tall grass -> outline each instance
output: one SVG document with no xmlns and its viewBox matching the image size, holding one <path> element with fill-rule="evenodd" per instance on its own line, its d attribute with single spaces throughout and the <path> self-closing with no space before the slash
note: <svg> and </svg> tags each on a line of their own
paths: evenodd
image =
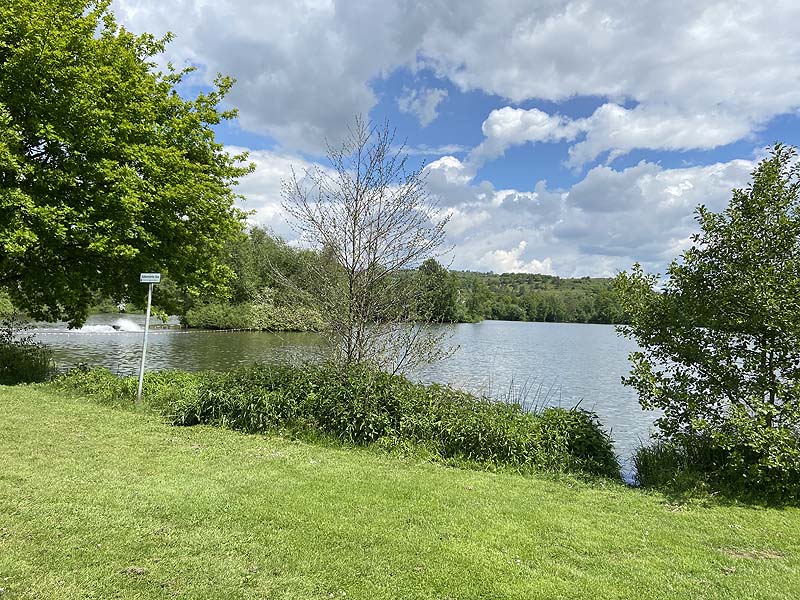
<svg viewBox="0 0 800 600">
<path fill-rule="evenodd" d="M 800 503 L 800 463 L 797 458 L 800 448 L 800 440 L 794 439 L 794 446 L 790 446 L 791 454 L 781 455 L 773 449 L 767 457 L 756 451 L 749 445 L 732 445 L 712 434 L 700 435 L 685 435 L 673 440 L 654 440 L 648 445 L 642 445 L 634 452 L 635 483 L 642 487 L 658 489 L 675 495 L 691 495 L 698 492 L 704 494 L 711 493 L 733 499 L 775 505 Z"/>
<path fill-rule="evenodd" d="M 24 334 L 25 326 L 19 321 L 9 316 L 0 325 L 0 385 L 11 385 L 46 381 L 54 374 L 55 368 L 51 350 L 35 340 L 33 336 Z"/>
<path fill-rule="evenodd" d="M 177 425 L 213 424 L 253 433 L 280 432 L 324 434 L 353 445 L 375 445 L 396 449 L 409 448 L 441 460 L 510 467 L 517 470 L 569 471 L 618 478 L 619 470 L 611 440 L 593 413 L 579 409 L 549 408 L 533 413 L 518 405 L 495 401 L 443 386 L 416 384 L 400 376 L 356 367 L 345 371 L 318 365 L 301 368 L 255 366 L 222 373 L 198 373 L 166 372 L 147 374 L 144 393 L 149 406 Z M 101 369 L 84 372 L 75 371 L 62 378 L 62 384 L 85 392 L 111 404 L 131 404 L 135 390 L 134 378 L 120 379 Z"/>
</svg>

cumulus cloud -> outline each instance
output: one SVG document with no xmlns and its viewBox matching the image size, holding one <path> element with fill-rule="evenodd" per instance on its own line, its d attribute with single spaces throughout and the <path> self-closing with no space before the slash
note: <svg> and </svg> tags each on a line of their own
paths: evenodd
<svg viewBox="0 0 800 600">
<path fill-rule="evenodd" d="M 698 229 L 694 217 L 694 208 L 701 203 L 716 211 L 722 210 L 731 198 L 731 189 L 745 185 L 754 166 L 752 161 L 734 160 L 729 162 L 671 170 L 645 161 L 619 172 L 604 165 L 593 168 L 584 179 L 572 187 L 560 219 L 553 229 L 554 236 L 567 246 L 572 246 L 578 255 L 609 257 L 618 269 L 637 261 L 648 264 L 653 269 L 661 269 L 686 246 L 686 239 Z"/>
<path fill-rule="evenodd" d="M 584 138 L 570 148 L 567 164 L 573 167 L 580 167 L 608 151 L 607 162 L 638 148 L 665 150 L 711 149 L 746 137 L 758 125 L 741 117 L 714 111 L 708 114 L 682 114 L 668 106 L 650 106 L 642 105 L 629 109 L 613 103 L 606 103 L 599 107 L 588 118 L 570 119 L 557 114 L 552 115 L 535 108 L 526 110 L 508 107 L 493 110 L 481 126 L 486 139 L 470 153 L 469 161 L 477 166 L 501 155 L 510 147 L 528 143 L 562 141 L 572 141 L 581 134 Z"/>
<path fill-rule="evenodd" d="M 482 125 L 482 129 L 485 139 L 470 155 L 470 161 L 478 165 L 501 155 L 511 146 L 532 142 L 548 142 L 574 139 L 580 129 L 578 122 L 556 114 L 550 115 L 536 108 L 525 110 L 506 106 L 492 111 Z"/>
<path fill-rule="evenodd" d="M 149 0 L 115 0 L 114 7 L 122 23 L 135 31 L 148 31 L 157 34 L 173 31 L 177 38 L 168 48 L 168 58 L 179 64 L 199 65 L 207 83 L 220 71 L 237 79 L 229 98 L 231 104 L 239 108 L 242 129 L 274 137 L 284 148 L 302 150 L 319 154 L 324 150 L 326 139 L 337 144 L 356 114 L 367 114 L 377 101 L 370 84 L 373 79 L 413 59 L 420 31 L 401 31 L 402 8 L 394 3 L 331 2 L 324 0 L 304 0 L 264 3 L 241 0 L 180 0 L 176 2 Z"/>
<path fill-rule="evenodd" d="M 477 89 L 502 96 L 518 103 L 534 98 L 559 101 L 575 96 L 600 96 L 614 100 L 628 98 L 640 103 L 678 107 L 684 115 L 694 111 L 708 114 L 715 108 L 750 119 L 761 119 L 799 106 L 800 90 L 794 84 L 800 72 L 800 43 L 794 32 L 800 5 L 792 0 L 778 1 L 767 6 L 742 0 L 723 1 L 665 0 L 631 4 L 624 0 L 592 0 L 581 2 L 558 1 L 533 5 L 523 1 L 506 3 L 503 11 L 485 12 L 493 3 L 481 3 L 481 8 L 464 4 L 452 9 L 447 19 L 437 19 L 423 41 L 423 52 L 429 65 L 463 89 Z"/>
<path fill-rule="evenodd" d="M 600 106 L 589 118 L 578 121 L 574 124 L 587 134 L 585 139 L 570 149 L 568 164 L 577 168 L 595 159 L 604 152 L 609 151 L 608 161 L 637 148 L 668 150 L 711 149 L 734 142 L 746 136 L 760 124 L 740 114 L 736 115 L 714 110 L 706 113 L 682 113 L 677 109 L 667 106 L 639 105 L 631 110 L 611 103 Z"/>
<path fill-rule="evenodd" d="M 554 274 L 552 268 L 552 260 L 548 257 L 542 260 L 532 259 L 527 261 L 523 258 L 527 245 L 527 241 L 520 241 L 518 245 L 510 250 L 499 249 L 490 251 L 484 254 L 479 263 L 488 270 L 502 273 L 506 272 L 511 273 L 523 272 L 545 274 Z"/>
<path fill-rule="evenodd" d="M 286 220 L 281 206 L 282 198 L 282 182 L 292 177 L 292 169 L 300 176 L 313 165 L 300 156 L 261 150 L 254 150 L 233 146 L 226 146 L 225 150 L 232 154 L 238 154 L 246 150 L 249 152 L 248 162 L 255 164 L 255 171 L 241 179 L 235 191 L 245 199 L 237 204 L 249 213 L 248 222 L 266 227 L 278 235 L 286 239 L 291 239 L 296 235 Z"/>
<path fill-rule="evenodd" d="M 736 160 L 704 166 L 669 169 L 647 161 L 620 171 L 604 165 L 593 167 L 579 182 L 567 189 L 552 189 L 542 180 L 530 191 L 496 189 L 488 182 L 475 182 L 468 166 L 451 156 L 429 164 L 429 190 L 456 217 L 455 227 L 447 232 L 455 248 L 453 265 L 458 268 L 546 272 L 553 272 L 563 276 L 611 275 L 639 260 L 652 270 L 662 270 L 667 263 L 687 247 L 689 237 L 697 230 L 693 209 L 701 203 L 716 211 L 722 210 L 730 199 L 732 189 L 746 185 L 755 163 L 750 160 Z"/>
<path fill-rule="evenodd" d="M 414 89 L 406 88 L 397 101 L 398 107 L 401 112 L 415 115 L 424 128 L 437 118 L 438 114 L 437 110 L 439 105 L 447 96 L 447 92 L 445 89 L 433 88 Z"/>
<path fill-rule="evenodd" d="M 551 1 L 508 0 L 500 11 L 492 0 L 465 3 L 331 2 L 325 0 L 255 3 L 244 0 L 183 0 L 167 3 L 154 0 L 114 0 L 121 22 L 137 31 L 176 32 L 177 38 L 168 51 L 172 60 L 200 65 L 208 81 L 218 70 L 238 79 L 230 102 L 240 108 L 243 128 L 275 137 L 284 147 L 318 151 L 326 138 L 336 143 L 356 113 L 368 113 L 377 101 L 369 82 L 401 67 L 428 68 L 463 90 L 478 90 L 520 103 L 536 99 L 556 102 L 579 95 L 606 98 L 610 104 L 586 126 L 586 139 L 573 149 L 572 163 L 590 160 L 603 151 L 623 152 L 632 147 L 700 148 L 739 139 L 774 116 L 795 111 L 800 105 L 800 38 L 796 34 L 800 4 L 794 0 L 777 0 L 768 5 L 747 0 L 660 0 L 632 4 L 624 0 Z M 407 98 L 408 106 L 424 120 L 435 115 L 439 91 Z M 645 132 L 653 122 L 664 123 L 665 138 Z M 549 139 L 572 139 L 557 123 Z M 502 151 L 487 142 L 487 157 Z M 546 131 L 554 124 L 538 114 Z M 526 130 L 532 135 L 543 135 L 535 127 Z M 706 146 L 697 141 L 707 133 Z"/>
<path fill-rule="evenodd" d="M 701 203 L 716 211 L 722 210 L 731 198 L 731 189 L 747 185 L 755 160 L 735 160 L 709 165 L 670 169 L 646 161 L 620 171 L 604 165 L 592 168 L 579 182 L 567 189 L 553 189 L 544 181 L 538 182 L 533 190 L 497 189 L 488 181 L 477 182 L 467 166 L 455 157 L 445 157 L 427 166 L 429 191 L 450 220 L 447 227 L 448 243 L 453 245 L 452 266 L 460 269 L 547 273 L 565 276 L 609 276 L 639 260 L 650 270 L 660 270 L 689 245 L 689 238 L 697 229 L 693 209 Z M 298 174 L 313 165 L 299 156 L 271 151 L 252 151 L 249 158 L 256 164 L 256 171 L 243 179 L 237 191 L 246 197 L 241 207 L 252 211 L 251 222 L 264 225 L 291 241 L 295 236 L 281 209 L 281 182 L 290 176 L 292 167 Z M 229 152 L 241 152 L 241 148 L 230 147 Z"/>
<path fill-rule="evenodd" d="M 637 260 L 656 270 L 681 250 L 696 227 L 691 211 L 701 201 L 716 211 L 726 205 L 732 188 L 746 184 L 753 162 L 744 160 L 672 170 L 647 161 L 620 171 L 609 166 L 614 157 L 639 147 L 665 150 L 708 149 L 746 138 L 776 115 L 796 112 L 800 104 L 800 38 L 796 34 L 800 2 L 777 0 L 769 5 L 742 0 L 656 0 L 642 4 L 618 0 L 549 1 L 507 0 L 500 11 L 493 0 L 469 2 L 333 2 L 326 0 L 256 3 L 239 0 L 176 0 L 113 0 L 120 22 L 134 31 L 176 32 L 167 57 L 179 64 L 197 64 L 206 83 L 219 71 L 238 79 L 229 101 L 240 109 L 242 129 L 274 137 L 278 149 L 251 153 L 258 170 L 242 181 L 239 191 L 248 198 L 243 207 L 255 210 L 252 218 L 291 238 L 280 210 L 280 183 L 292 166 L 308 166 L 298 152 L 318 154 L 327 139 L 336 144 L 356 113 L 368 114 L 378 100 L 370 84 L 400 68 L 425 69 L 463 91 L 475 90 L 504 98 L 504 105 L 592 96 L 602 103 L 593 113 L 569 118 L 556 108 L 544 110 L 509 106 L 491 111 L 483 125 L 484 141 L 465 158 L 463 147 L 419 147 L 420 154 L 443 155 L 428 166 L 428 187 L 451 217 L 448 233 L 455 247 L 454 267 L 547 270 L 566 276 L 611 274 Z M 498 189 L 491 182 L 474 179 L 479 166 L 518 144 L 569 142 L 568 165 L 589 167 L 578 182 L 562 190 L 540 181 L 532 190 Z M 406 91 L 401 104 L 424 124 L 434 118 L 444 97 L 440 88 Z M 593 165 L 605 155 L 607 164 Z"/>
</svg>

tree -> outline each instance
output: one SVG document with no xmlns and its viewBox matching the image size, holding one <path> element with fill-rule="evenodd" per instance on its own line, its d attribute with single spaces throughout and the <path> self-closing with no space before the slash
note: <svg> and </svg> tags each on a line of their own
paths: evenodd
<svg viewBox="0 0 800 600">
<path fill-rule="evenodd" d="M 632 373 L 623 381 L 638 391 L 642 407 L 664 411 L 657 422 L 661 435 L 674 441 L 702 436 L 730 454 L 731 462 L 748 469 L 750 479 L 764 477 L 792 461 L 797 471 L 800 423 L 800 170 L 795 149 L 778 144 L 752 173 L 752 181 L 746 189 L 735 189 L 728 209 L 717 214 L 700 205 L 696 212 L 701 231 L 692 238 L 693 246 L 667 268 L 668 278 L 661 284 L 657 276 L 644 273 L 639 265 L 617 277 L 615 287 L 631 324 L 619 328 L 627 336 L 637 341 L 641 349 L 631 355 Z"/>
<path fill-rule="evenodd" d="M 303 256 L 307 251 L 291 247 L 282 238 L 271 235 L 265 228 L 254 226 L 241 235 L 234 238 L 226 245 L 224 262 L 235 272 L 230 284 L 231 293 L 229 300 L 234 304 L 250 301 L 263 294 L 266 289 L 271 289 L 275 292 L 280 291 L 281 287 L 275 275 L 276 271 L 298 285 L 303 286 L 308 280 L 303 270 L 310 257 Z"/>
<path fill-rule="evenodd" d="M 441 334 L 425 326 L 414 324 L 419 289 L 409 272 L 427 259 L 437 257 L 444 240 L 447 218 L 436 218 L 436 204 L 427 192 L 423 169 L 407 170 L 407 155 L 394 145 L 394 134 L 387 125 L 378 128 L 358 117 L 340 147 L 328 146 L 329 169 L 316 168 L 307 170 L 300 177 L 295 173 L 283 186 L 284 207 L 301 239 L 334 263 L 326 268 L 326 260 L 309 263 L 308 272 L 318 283 L 311 292 L 329 323 L 327 333 L 337 360 L 343 365 L 370 364 L 396 372 L 437 358 L 442 355 Z"/>
<path fill-rule="evenodd" d="M 219 256 L 226 239 L 241 229 L 242 213 L 234 207 L 233 184 L 250 169 L 239 164 L 244 156 L 229 156 L 214 138 L 213 126 L 235 116 L 235 112 L 217 109 L 233 81 L 219 76 L 213 90 L 186 101 L 175 91 L 189 70 L 157 72 L 153 61 L 169 40 L 133 34 L 118 26 L 108 8 L 110 0 L 10 0 L 0 5 L 0 288 L 5 288 L 18 306 L 40 319 L 67 318 L 75 326 L 84 320 L 94 292 L 117 298 L 142 294 L 137 278 L 140 271 L 167 271 L 174 282 L 196 294 L 218 289 L 230 274 Z"/>
<path fill-rule="evenodd" d="M 420 292 L 418 302 L 418 316 L 424 321 L 449 323 L 458 322 L 462 317 L 462 311 L 458 296 L 458 286 L 455 276 L 446 268 L 433 258 L 429 258 L 421 264 L 416 275 L 419 279 L 418 286 Z"/>
<path fill-rule="evenodd" d="M 592 322 L 609 324 L 614 323 L 625 323 L 625 317 L 619 304 L 618 298 L 612 289 L 607 289 L 603 288 L 594 296 L 593 305 L 593 315 Z"/>
<path fill-rule="evenodd" d="M 461 280 L 461 286 L 465 294 L 465 306 L 467 318 L 474 321 L 479 321 L 491 315 L 491 303 L 493 298 L 493 294 L 484 279 L 480 274 L 470 273 L 463 273 Z"/>
</svg>

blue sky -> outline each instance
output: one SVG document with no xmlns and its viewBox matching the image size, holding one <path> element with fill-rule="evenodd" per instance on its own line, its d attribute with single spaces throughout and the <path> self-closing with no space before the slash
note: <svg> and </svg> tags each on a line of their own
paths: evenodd
<svg viewBox="0 0 800 600">
<path fill-rule="evenodd" d="M 153 0 L 116 0 L 113 6 L 121 22 L 134 31 L 177 34 L 164 59 L 200 67 L 192 86 L 202 88 L 220 71 L 238 79 L 229 101 L 241 110 L 239 120 L 218 128 L 218 138 L 233 149 L 249 149 L 257 168 L 239 187 L 254 221 L 292 239 L 280 207 L 280 183 L 291 171 L 324 162 L 324 139 L 336 142 L 357 113 L 379 121 L 388 118 L 417 164 L 427 163 L 430 192 L 451 220 L 448 229 L 454 267 L 479 270 L 547 272 L 564 276 L 611 275 L 637 261 L 656 271 L 687 247 L 694 231 L 693 208 L 700 203 L 722 210 L 733 188 L 746 185 L 750 171 L 772 141 L 800 144 L 800 43 L 794 27 L 800 17 L 798 2 L 683 1 L 630 3 L 617 0 L 535 2 L 514 0 L 464 3 L 395 1 L 339 2 L 315 0 L 251 3 L 240 0 L 157 2 Z"/>
</svg>

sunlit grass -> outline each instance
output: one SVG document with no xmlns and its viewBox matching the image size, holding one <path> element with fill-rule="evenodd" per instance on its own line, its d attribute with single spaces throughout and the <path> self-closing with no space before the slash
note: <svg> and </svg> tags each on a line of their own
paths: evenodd
<svg viewBox="0 0 800 600">
<path fill-rule="evenodd" d="M 0 578 L 1 598 L 370 598 L 637 598 L 795 598 L 800 596 L 800 511 L 692 504 L 673 507 L 662 497 L 608 483 L 589 484 L 566 478 L 536 478 L 458 469 L 401 459 L 366 449 L 333 448 L 206 427 L 171 428 L 154 417 L 100 406 L 39 387 L 0 388 Z"/>
</svg>

